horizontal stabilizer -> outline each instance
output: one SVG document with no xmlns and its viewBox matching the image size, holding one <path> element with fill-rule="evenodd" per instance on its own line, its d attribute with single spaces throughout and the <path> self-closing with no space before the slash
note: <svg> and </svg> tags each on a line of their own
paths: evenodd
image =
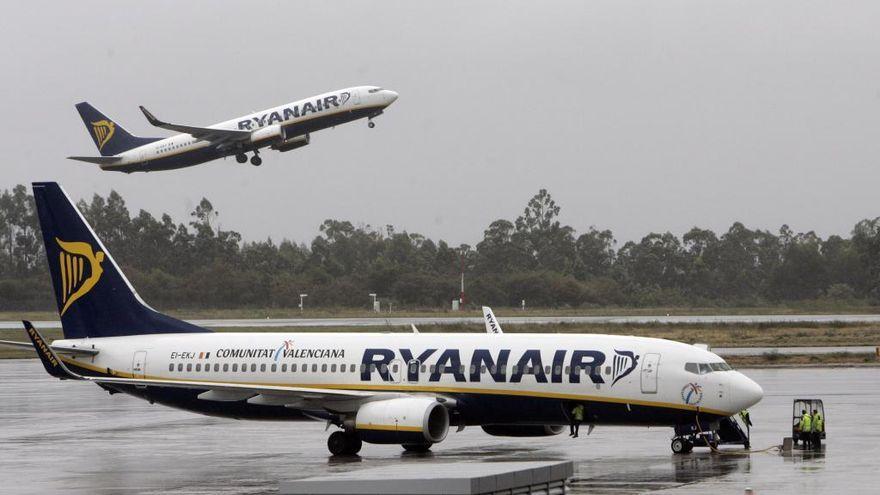
<svg viewBox="0 0 880 495">
<path fill-rule="evenodd" d="M 99 350 L 93 348 L 69 347 L 58 346 L 54 344 L 50 346 L 54 352 L 62 354 L 79 355 L 86 355 L 93 356 L 98 354 Z M 17 348 L 24 350 L 35 350 L 32 344 L 27 342 L 23 342 L 0 340 L 0 345 Z"/>
<path fill-rule="evenodd" d="M 124 158 L 115 156 L 99 157 L 93 157 L 73 156 L 68 157 L 68 159 L 91 163 L 101 165 L 110 165 L 115 164 L 122 161 Z"/>
</svg>

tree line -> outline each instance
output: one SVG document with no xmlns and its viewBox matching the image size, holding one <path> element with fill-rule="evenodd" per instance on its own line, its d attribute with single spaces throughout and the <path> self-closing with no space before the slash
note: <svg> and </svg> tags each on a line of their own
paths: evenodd
<svg viewBox="0 0 880 495">
<path fill-rule="evenodd" d="M 515 220 L 498 219 L 489 225 L 477 245 L 454 245 L 390 227 L 374 228 L 332 218 L 323 222 L 311 244 L 288 241 L 244 241 L 239 233 L 219 228 L 218 213 L 204 197 L 185 222 L 177 222 L 166 213 L 157 218 L 143 209 L 133 216 L 118 192 L 79 201 L 78 206 L 144 298 L 156 307 L 171 308 L 297 307 L 300 293 L 308 293 L 308 306 L 369 307 L 368 292 L 406 308 L 442 308 L 458 297 L 461 266 L 466 274 L 469 303 L 517 307 L 523 299 L 530 306 L 555 307 L 614 306 L 752 306 L 824 299 L 872 304 L 880 303 L 880 217 L 856 222 L 849 238 L 833 235 L 823 239 L 813 232 L 795 233 L 785 224 L 776 232 L 748 228 L 737 221 L 723 234 L 695 227 L 680 237 L 669 232 L 651 234 L 619 246 L 612 232 L 591 227 L 583 234 L 559 221 L 560 208 L 547 191 L 541 188 Z M 53 309 L 54 304 L 33 198 L 22 184 L 0 193 L 0 310 Z"/>
</svg>

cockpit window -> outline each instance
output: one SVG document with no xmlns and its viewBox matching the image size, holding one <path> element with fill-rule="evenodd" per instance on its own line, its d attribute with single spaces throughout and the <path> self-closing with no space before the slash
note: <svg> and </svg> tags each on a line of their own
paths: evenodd
<svg viewBox="0 0 880 495">
<path fill-rule="evenodd" d="M 702 375 L 716 371 L 729 371 L 733 369 L 725 362 L 718 362 L 714 363 L 685 363 L 685 370 L 691 373 Z"/>
<path fill-rule="evenodd" d="M 373 88 L 368 90 L 368 93 L 375 93 L 383 90 L 381 89 L 383 88 Z"/>
</svg>

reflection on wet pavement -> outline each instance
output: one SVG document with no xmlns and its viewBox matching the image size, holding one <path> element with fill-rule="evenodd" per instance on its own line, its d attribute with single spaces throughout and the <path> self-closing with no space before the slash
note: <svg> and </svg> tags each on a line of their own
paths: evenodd
<svg viewBox="0 0 880 495">
<path fill-rule="evenodd" d="M 849 493 L 873 493 L 877 457 L 880 451 L 880 388 L 876 383 L 880 371 L 873 369 L 745 370 L 766 389 L 765 400 L 752 410 L 754 448 L 780 444 L 783 436 L 789 435 L 792 398 L 816 396 L 825 399 L 828 438 L 823 452 L 800 452 L 787 457 L 772 453 L 745 455 L 720 455 L 697 449 L 692 455 L 674 456 L 669 451 L 671 428 L 597 428 L 592 435 L 573 440 L 564 435 L 548 438 L 518 439 L 490 437 L 476 427 L 453 433 L 429 454 L 404 454 L 398 446 L 365 445 L 360 456 L 332 458 L 326 452 L 326 434 L 322 423 L 249 422 L 203 417 L 146 403 L 120 394 L 112 396 L 90 384 L 50 379 L 36 360 L 6 360 L 0 362 L 0 493 L 154 494 L 275 493 L 279 481 L 401 463 L 429 471 L 433 463 L 573 459 L 577 467 L 571 493 L 716 493 L 742 494 L 747 486 L 759 493 L 822 493 L 843 488 Z"/>
</svg>

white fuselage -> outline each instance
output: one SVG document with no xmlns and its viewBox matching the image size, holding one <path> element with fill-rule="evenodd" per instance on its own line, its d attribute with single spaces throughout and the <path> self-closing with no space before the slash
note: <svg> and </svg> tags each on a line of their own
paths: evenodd
<svg viewBox="0 0 880 495">
<path fill-rule="evenodd" d="M 515 334 L 285 333 L 199 333 L 195 334 L 162 334 L 55 341 L 55 346 L 93 346 L 100 351 L 95 357 L 63 358 L 80 369 L 122 377 L 322 388 L 433 394 L 479 401 L 483 398 L 553 399 L 627 406 L 615 417 L 606 417 L 603 422 L 627 424 L 627 412 L 639 407 L 675 412 L 687 417 L 698 411 L 727 417 L 760 401 L 762 388 L 740 373 L 729 369 L 717 355 L 690 345 L 661 339 L 607 335 Z M 475 422 L 493 422 L 483 411 Z M 543 419 L 522 417 L 523 422 Z M 510 410 L 502 415 L 510 421 Z"/>
</svg>

